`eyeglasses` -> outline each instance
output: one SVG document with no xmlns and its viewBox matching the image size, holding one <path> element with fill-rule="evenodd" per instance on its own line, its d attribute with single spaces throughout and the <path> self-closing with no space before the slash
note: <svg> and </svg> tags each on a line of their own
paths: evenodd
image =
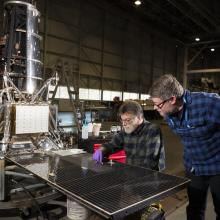
<svg viewBox="0 0 220 220">
<path fill-rule="evenodd" d="M 169 99 L 163 100 L 161 103 L 157 104 L 154 103 L 154 107 L 155 106 L 160 109 L 164 106 L 165 103 L 171 99 L 170 97 Z"/>
<path fill-rule="evenodd" d="M 131 118 L 123 119 L 120 119 L 121 124 L 131 124 L 135 117 Z"/>
</svg>

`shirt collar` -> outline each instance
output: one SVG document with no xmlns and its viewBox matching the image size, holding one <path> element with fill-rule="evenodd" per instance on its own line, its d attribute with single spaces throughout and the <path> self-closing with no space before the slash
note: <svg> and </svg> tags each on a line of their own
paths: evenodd
<svg viewBox="0 0 220 220">
<path fill-rule="evenodd" d="M 189 90 L 185 90 L 183 95 L 183 99 L 185 99 L 186 105 L 191 104 L 192 100 L 191 93 Z"/>
</svg>

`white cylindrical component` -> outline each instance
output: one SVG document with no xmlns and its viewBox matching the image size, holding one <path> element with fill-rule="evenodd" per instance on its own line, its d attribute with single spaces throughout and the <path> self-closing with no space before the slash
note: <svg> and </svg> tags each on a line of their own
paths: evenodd
<svg viewBox="0 0 220 220">
<path fill-rule="evenodd" d="M 100 129 L 101 127 L 101 123 L 93 123 L 93 135 L 95 136 L 99 136 Z"/>
<path fill-rule="evenodd" d="M 82 128 L 82 139 L 88 139 L 88 125 L 83 125 Z"/>
<path fill-rule="evenodd" d="M 86 220 L 88 218 L 89 214 L 89 210 L 78 203 L 70 198 L 67 198 L 67 217 L 71 220 Z"/>
<path fill-rule="evenodd" d="M 88 123 L 88 132 L 91 132 L 92 134 L 93 129 L 93 125 L 90 121 L 90 123 Z"/>
</svg>

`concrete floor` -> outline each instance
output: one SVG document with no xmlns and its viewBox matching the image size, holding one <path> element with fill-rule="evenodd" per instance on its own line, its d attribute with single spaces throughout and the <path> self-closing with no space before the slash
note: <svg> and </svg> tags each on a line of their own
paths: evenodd
<svg viewBox="0 0 220 220">
<path fill-rule="evenodd" d="M 184 203 L 183 205 L 175 209 L 176 210 L 172 212 L 166 216 L 166 220 L 186 220 L 186 207 L 188 203 Z M 216 216 L 214 212 L 214 209 L 211 196 L 211 194 L 209 191 L 208 200 L 208 201 L 206 209 L 206 218 L 204 219 L 209 220 L 213 220 L 217 217 Z"/>
<path fill-rule="evenodd" d="M 160 123 L 164 140 L 166 155 L 166 168 L 165 173 L 167 173 L 175 175 L 184 175 L 184 169 L 182 159 L 183 148 L 178 137 L 174 135 L 170 129 L 164 123 Z M 166 213 L 166 220 L 186 220 L 186 213 L 185 211 L 187 203 L 187 197 L 186 190 L 182 190 L 176 194 L 169 197 L 161 201 L 162 204 Z M 212 200 L 210 194 L 209 192 L 206 216 L 206 220 L 214 220 L 215 218 L 215 214 L 213 210 Z M 22 219 L 18 217 L 12 218 L 1 218 L 0 216 L 0 220 L 20 220 Z"/>
<path fill-rule="evenodd" d="M 179 138 L 175 135 L 165 123 L 160 123 L 160 125 L 162 132 L 165 147 L 166 159 L 166 168 L 165 172 L 169 174 L 178 174 L 184 171 L 183 161 L 182 159 L 183 151 L 183 147 L 181 143 Z"/>
</svg>

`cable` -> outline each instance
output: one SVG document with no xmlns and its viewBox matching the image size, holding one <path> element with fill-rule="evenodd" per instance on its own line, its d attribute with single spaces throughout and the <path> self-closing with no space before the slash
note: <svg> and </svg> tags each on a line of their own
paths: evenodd
<svg viewBox="0 0 220 220">
<path fill-rule="evenodd" d="M 43 219 L 44 220 L 45 220 L 43 212 L 42 212 L 38 203 L 34 197 L 34 196 L 28 189 L 27 190 L 23 184 L 12 179 L 12 183 L 13 182 L 21 186 L 24 190 L 31 198 L 36 207 Z M 38 220 L 38 217 L 37 218 Z"/>
</svg>

